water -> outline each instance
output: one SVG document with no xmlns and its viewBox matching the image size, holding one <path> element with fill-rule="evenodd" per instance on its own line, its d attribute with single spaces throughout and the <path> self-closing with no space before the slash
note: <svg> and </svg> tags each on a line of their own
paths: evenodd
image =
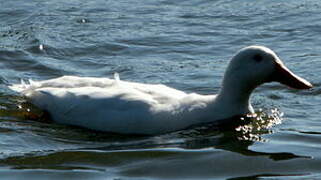
<svg viewBox="0 0 321 180">
<path fill-rule="evenodd" d="M 85 1 L 77 0 L 67 1 L 57 0 L 47 1 L 31 0 L 1 1 L 0 14 L 0 94 L 0 167 L 0 176 L 6 180 L 27 179 L 144 179 L 148 180 L 173 179 L 321 179 L 321 124 L 320 120 L 321 88 L 320 67 L 321 4 L 318 0 L 295 1 L 217 1 L 203 0 L 171 1 L 163 0 L 145 1 L 127 0 L 113 1 L 103 0 Z M 42 80 L 67 75 L 110 77 L 116 72 L 120 73 L 120 78 L 131 81 L 151 83 L 161 83 L 184 91 L 205 94 L 217 93 L 223 73 L 229 59 L 239 48 L 255 44 L 264 45 L 276 51 L 287 66 L 299 75 L 311 81 L 315 86 L 312 90 L 302 91 L 291 90 L 277 83 L 267 84 L 257 89 L 252 97 L 253 105 L 272 117 L 258 115 L 271 126 L 265 127 L 261 121 L 243 129 L 220 131 L 214 128 L 206 127 L 151 137 L 137 136 L 125 136 L 94 132 L 79 128 L 28 120 L 24 115 L 29 107 L 25 107 L 25 99 L 6 88 L 8 84 L 17 83 L 22 79 Z"/>
</svg>

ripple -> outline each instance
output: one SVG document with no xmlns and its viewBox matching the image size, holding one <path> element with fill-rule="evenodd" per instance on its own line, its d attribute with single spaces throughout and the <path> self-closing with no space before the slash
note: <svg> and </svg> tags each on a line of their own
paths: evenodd
<svg viewBox="0 0 321 180">
<path fill-rule="evenodd" d="M 0 38 L 1 42 L 0 47 L 1 49 L 12 50 L 21 50 L 27 48 L 34 43 L 39 41 L 33 34 L 34 29 L 32 27 L 24 28 L 20 28 L 22 27 L 14 28 L 9 26 L 6 28 L 2 28 L 7 30 L 0 31 Z"/>
</svg>

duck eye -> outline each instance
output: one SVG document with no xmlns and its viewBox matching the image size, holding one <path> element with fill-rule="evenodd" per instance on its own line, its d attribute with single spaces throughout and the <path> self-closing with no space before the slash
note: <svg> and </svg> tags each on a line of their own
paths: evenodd
<svg viewBox="0 0 321 180">
<path fill-rule="evenodd" d="M 253 59 L 257 62 L 259 62 L 263 60 L 263 57 L 259 54 L 257 54 L 253 56 Z"/>
</svg>

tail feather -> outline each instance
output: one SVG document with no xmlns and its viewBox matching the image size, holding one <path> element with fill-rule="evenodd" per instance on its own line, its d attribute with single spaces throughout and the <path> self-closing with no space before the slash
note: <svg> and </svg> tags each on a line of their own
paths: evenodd
<svg viewBox="0 0 321 180">
<path fill-rule="evenodd" d="M 27 83 L 22 79 L 19 81 L 22 83 L 18 84 L 13 84 L 9 86 L 8 85 L 9 89 L 10 89 L 17 92 L 22 93 L 27 90 L 29 90 L 32 86 L 36 84 L 37 83 L 31 80 L 29 80 L 29 83 Z"/>
<path fill-rule="evenodd" d="M 25 88 L 27 87 L 27 86 L 24 80 L 22 79 L 19 81 L 21 82 L 21 86 Z"/>
</svg>

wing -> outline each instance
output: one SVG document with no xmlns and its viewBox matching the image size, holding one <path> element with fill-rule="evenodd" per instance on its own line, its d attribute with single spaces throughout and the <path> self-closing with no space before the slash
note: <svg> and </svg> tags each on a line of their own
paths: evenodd
<svg viewBox="0 0 321 180">
<path fill-rule="evenodd" d="M 21 84 L 16 84 L 9 87 L 13 90 L 18 92 L 22 92 L 22 94 L 26 94 L 29 91 L 51 88 L 60 88 L 65 89 L 72 88 L 91 87 L 104 88 L 108 91 L 109 88 L 121 87 L 126 88 L 130 90 L 137 91 L 153 96 L 161 100 L 166 97 L 173 98 L 181 98 L 187 95 L 186 93 L 160 84 L 145 84 L 132 82 L 122 81 L 117 78 L 116 79 L 102 78 L 87 77 L 67 76 L 63 76 L 58 78 L 48 80 L 40 81 L 29 81 L 29 84 L 25 83 L 23 80 Z"/>
<path fill-rule="evenodd" d="M 168 96 L 162 96 L 157 90 L 149 90 L 154 93 L 146 93 L 147 89 L 144 91 L 137 90 L 136 88 L 130 88 L 121 85 L 108 88 L 87 87 L 75 88 L 40 88 L 36 90 L 29 90 L 25 95 L 35 105 L 49 112 L 53 120 L 59 123 L 66 124 L 75 125 L 97 130 L 128 133 L 129 132 L 142 132 L 142 130 L 156 126 L 153 120 L 159 109 L 159 107 L 170 106 L 177 102 Z M 169 99 L 170 100 L 165 102 L 165 99 Z"/>
<path fill-rule="evenodd" d="M 174 110 L 181 106 L 182 101 L 188 94 L 163 85 L 151 84 L 145 84 L 129 82 L 104 78 L 84 78 L 69 76 L 65 76 L 60 78 L 45 81 L 35 82 L 31 82 L 30 85 L 22 84 L 21 93 L 27 97 L 31 102 L 40 108 L 49 112 L 53 120 L 59 123 L 66 124 L 75 125 L 97 130 L 125 133 L 129 133 L 162 131 L 169 128 L 167 121 L 173 123 L 172 112 L 178 112 Z"/>
</svg>

